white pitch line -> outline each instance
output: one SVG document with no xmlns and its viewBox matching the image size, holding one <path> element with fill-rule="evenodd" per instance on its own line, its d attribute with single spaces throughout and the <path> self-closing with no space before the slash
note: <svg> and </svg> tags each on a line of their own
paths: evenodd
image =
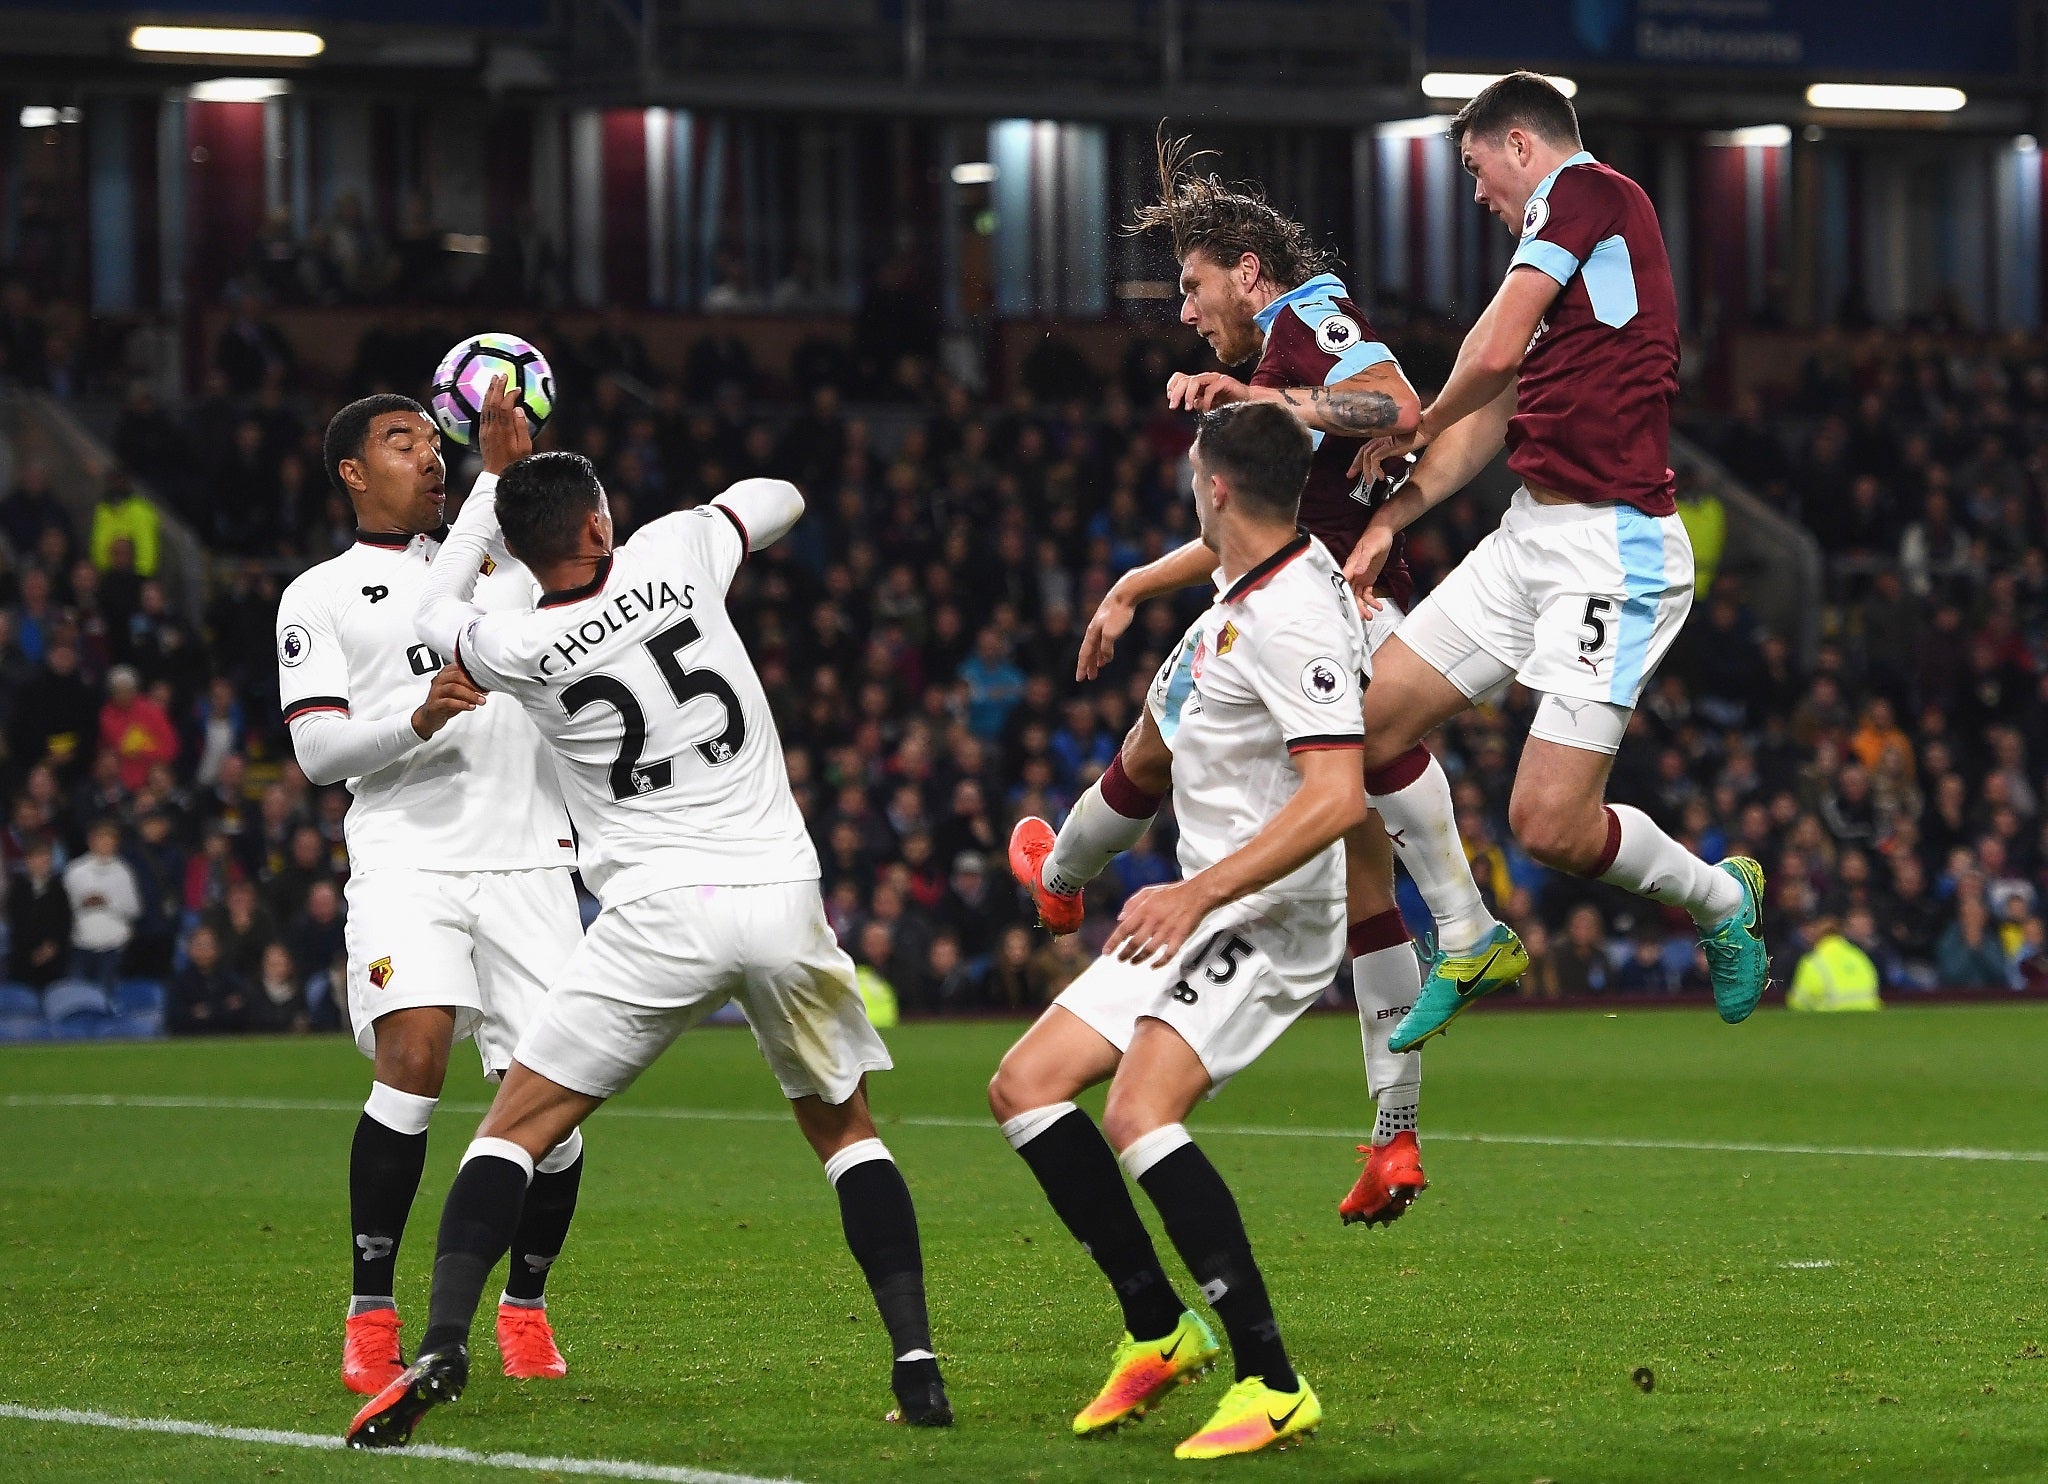
<svg viewBox="0 0 2048 1484">
<path fill-rule="evenodd" d="M 1863 1146 L 1505 1133 L 1453 1132 L 1431 1129 L 1428 1136 L 1435 1141 L 1565 1148 L 1935 1160 L 1969 1162 L 2048 1163 L 2048 1150 Z M 340 1100 L 109 1094 L 13 1094 L 0 1097 L 0 1107 L 42 1108 L 86 1107 L 236 1111 L 358 1112 L 360 1103 Z M 789 1117 L 783 1112 L 626 1106 L 604 1108 L 604 1116 L 663 1121 L 782 1123 Z M 1356 1140 L 1358 1129 L 1293 1126 L 1226 1125 L 1199 1123 L 1196 1132 L 1226 1136 Z M 878 1119 L 882 1126 L 982 1130 L 994 1127 L 987 1119 L 930 1115 L 884 1116 Z M 438 1106 L 456 1112 L 482 1112 L 486 1104 L 445 1102 Z"/>
<path fill-rule="evenodd" d="M 795 1480 L 674 1466 L 611 1460 L 545 1457 L 508 1452 L 487 1453 L 436 1445 L 417 1445 L 398 1450 L 382 1450 L 375 1456 L 397 1459 L 427 1459 L 530 1472 L 589 1476 L 677 1484 L 799 1484 Z M 0 1402 L 0 1418 L 136 1432 L 191 1436 L 212 1440 L 328 1451 L 343 1450 L 346 1444 L 339 1436 L 266 1429 L 221 1426 L 170 1418 L 125 1417 L 96 1411 L 35 1408 Z"/>
</svg>

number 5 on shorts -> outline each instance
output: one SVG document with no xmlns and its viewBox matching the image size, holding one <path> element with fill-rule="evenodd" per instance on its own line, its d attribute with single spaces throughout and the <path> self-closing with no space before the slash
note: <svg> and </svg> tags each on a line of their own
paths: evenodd
<svg viewBox="0 0 2048 1484">
<path fill-rule="evenodd" d="M 1578 647 L 1582 655 L 1596 655 L 1606 647 L 1609 635 L 1608 616 L 1615 606 L 1612 599 L 1597 596 L 1588 598 L 1581 624 L 1590 637 L 1581 638 Z"/>
</svg>

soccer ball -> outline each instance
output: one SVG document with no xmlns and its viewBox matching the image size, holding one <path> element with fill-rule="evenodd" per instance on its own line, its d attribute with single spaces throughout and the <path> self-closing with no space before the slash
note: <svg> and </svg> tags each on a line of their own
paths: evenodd
<svg viewBox="0 0 2048 1484">
<path fill-rule="evenodd" d="M 435 373 L 431 397 L 431 412 L 445 436 L 457 444 L 471 444 L 482 403 L 494 378 L 506 375 L 526 414 L 531 432 L 536 434 L 553 412 L 555 389 L 551 367 L 538 349 L 518 336 L 495 332 L 472 335 L 446 353 Z"/>
</svg>

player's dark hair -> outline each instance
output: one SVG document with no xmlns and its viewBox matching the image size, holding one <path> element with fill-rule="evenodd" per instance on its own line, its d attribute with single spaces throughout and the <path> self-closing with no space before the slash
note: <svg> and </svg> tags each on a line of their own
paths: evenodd
<svg viewBox="0 0 2048 1484">
<path fill-rule="evenodd" d="M 1231 492 L 1271 518 L 1294 522 L 1311 464 L 1313 445 L 1305 427 L 1290 413 L 1275 403 L 1261 401 L 1231 404 L 1198 416 L 1198 444 L 1202 460 L 1211 470 L 1226 475 Z"/>
<path fill-rule="evenodd" d="M 574 452 L 558 451 L 529 455 L 508 467 L 497 486 L 496 507 L 507 548 L 529 567 L 560 561 L 575 554 L 579 534 L 590 513 L 597 508 L 602 488 L 591 460 Z"/>
<path fill-rule="evenodd" d="M 333 489 L 347 497 L 352 494 L 340 475 L 340 464 L 345 460 L 362 458 L 371 426 L 377 417 L 391 413 L 411 412 L 427 418 L 426 409 L 412 398 L 396 393 L 378 393 L 354 401 L 340 409 L 328 424 L 323 443 L 323 462 Z"/>
<path fill-rule="evenodd" d="M 1467 138 L 1495 140 L 1511 127 L 1526 128 L 1553 144 L 1578 146 L 1582 140 L 1573 103 L 1541 74 L 1520 70 L 1497 79 L 1474 96 L 1454 118 L 1448 132 L 1454 146 L 1461 147 Z"/>
<path fill-rule="evenodd" d="M 1314 243 L 1304 227 L 1273 208 L 1258 185 L 1243 182 L 1227 185 L 1217 174 L 1197 174 L 1192 163 L 1216 151 L 1191 149 L 1191 138 L 1168 139 L 1162 126 L 1156 140 L 1160 200 L 1140 206 L 1124 230 L 1133 236 L 1162 231 L 1171 235 L 1175 260 L 1181 262 L 1198 250 L 1220 266 L 1233 267 L 1245 252 L 1257 255 L 1265 276 L 1284 289 L 1291 289 L 1336 266 L 1334 257 Z"/>
</svg>

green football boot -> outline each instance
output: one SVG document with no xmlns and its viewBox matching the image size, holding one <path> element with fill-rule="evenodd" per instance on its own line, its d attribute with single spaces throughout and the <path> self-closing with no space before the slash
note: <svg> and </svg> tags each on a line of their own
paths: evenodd
<svg viewBox="0 0 2048 1484">
<path fill-rule="evenodd" d="M 1717 1011 L 1726 1023 L 1738 1024 L 1752 1014 L 1769 982 L 1769 959 L 1759 928 L 1761 906 L 1765 889 L 1765 876 L 1760 863 L 1750 857 L 1736 856 L 1719 862 L 1717 868 L 1735 877 L 1743 891 L 1743 907 L 1702 935 L 1699 943 L 1707 959 Z"/>
<path fill-rule="evenodd" d="M 1387 1045 L 1396 1053 L 1411 1051 L 1442 1031 L 1475 1000 L 1515 981 L 1529 967 L 1529 957 L 1518 935 L 1504 924 L 1496 923 L 1490 934 L 1468 953 L 1454 957 L 1439 950 L 1433 953 L 1425 981 L 1410 1012 L 1398 1023 Z"/>
</svg>

